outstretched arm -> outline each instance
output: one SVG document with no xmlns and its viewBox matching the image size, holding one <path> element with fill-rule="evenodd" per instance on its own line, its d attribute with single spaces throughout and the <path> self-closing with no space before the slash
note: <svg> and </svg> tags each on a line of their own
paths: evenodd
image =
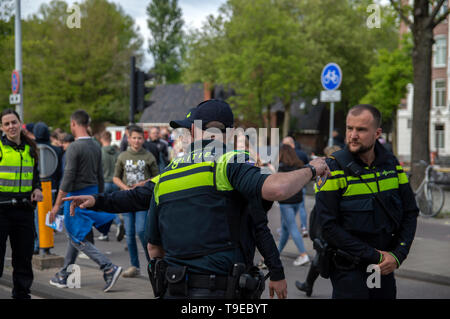
<svg viewBox="0 0 450 319">
<path fill-rule="evenodd" d="M 312 173 L 309 167 L 289 172 L 272 174 L 265 180 L 262 189 L 262 197 L 267 200 L 272 201 L 278 201 L 287 199 L 293 196 L 301 190 L 312 178 Z M 329 175 L 330 172 L 324 158 L 316 158 L 308 164 L 315 168 L 317 176 Z"/>
</svg>

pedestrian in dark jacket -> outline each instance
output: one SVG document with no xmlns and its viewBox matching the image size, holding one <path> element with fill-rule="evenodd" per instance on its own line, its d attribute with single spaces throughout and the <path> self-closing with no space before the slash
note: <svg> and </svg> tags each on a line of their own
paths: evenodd
<svg viewBox="0 0 450 319">
<path fill-rule="evenodd" d="M 113 180 L 115 165 L 117 161 L 119 155 L 119 151 L 116 147 L 111 145 L 111 134 L 109 131 L 105 131 L 100 134 L 100 141 L 102 145 L 102 162 L 104 177 L 104 193 L 110 193 L 121 190 L 114 184 Z M 120 242 L 123 238 L 125 233 L 125 229 L 122 221 L 120 215 L 116 215 L 114 222 L 117 225 L 116 238 Z M 109 238 L 107 233 L 99 236 L 98 239 L 107 241 Z"/>
</svg>

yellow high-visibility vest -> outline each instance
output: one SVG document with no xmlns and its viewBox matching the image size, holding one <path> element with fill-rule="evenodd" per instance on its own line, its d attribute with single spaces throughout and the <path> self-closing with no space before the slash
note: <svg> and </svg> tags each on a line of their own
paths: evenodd
<svg viewBox="0 0 450 319">
<path fill-rule="evenodd" d="M 19 193 L 32 192 L 33 171 L 35 162 L 34 158 L 30 155 L 30 146 L 26 144 L 23 150 L 16 149 L 8 145 L 3 145 L 0 139 L 0 149 L 1 153 L 0 166 L 0 192 Z"/>
</svg>

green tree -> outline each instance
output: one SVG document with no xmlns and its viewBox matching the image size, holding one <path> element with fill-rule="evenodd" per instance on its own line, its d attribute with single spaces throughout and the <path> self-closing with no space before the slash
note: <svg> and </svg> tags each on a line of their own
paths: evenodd
<svg viewBox="0 0 450 319">
<path fill-rule="evenodd" d="M 186 49 L 183 61 L 182 81 L 185 83 L 209 83 L 210 85 L 221 84 L 218 82 L 219 70 L 218 57 L 222 54 L 226 40 L 224 36 L 224 19 L 222 15 L 215 16 L 209 15 L 201 28 L 192 30 L 190 34 L 188 34 L 186 42 Z"/>
<path fill-rule="evenodd" d="M 153 71 L 156 75 L 156 79 L 158 83 L 176 83 L 180 80 L 181 72 L 181 58 L 183 55 L 183 33 L 182 28 L 184 24 L 182 17 L 182 12 L 178 5 L 178 0 L 152 0 L 147 8 L 147 23 L 152 35 L 149 41 L 149 51 L 152 55 L 154 59 L 154 66 Z"/>
<path fill-rule="evenodd" d="M 285 110 L 283 135 L 287 133 L 289 120 L 289 107 L 293 97 L 299 94 L 306 98 L 317 97 L 322 89 L 320 82 L 320 74 L 324 65 L 331 61 L 337 62 L 343 70 L 344 78 L 342 85 L 343 99 L 337 106 L 346 108 L 355 104 L 366 94 L 369 84 L 366 74 L 376 61 L 376 51 L 382 48 L 392 49 L 398 46 L 398 26 L 392 9 L 382 7 L 381 28 L 369 29 L 367 25 L 368 14 L 366 10 L 370 0 L 262 0 L 240 1 L 230 0 L 222 7 L 218 18 L 210 17 L 201 31 L 194 32 L 188 46 L 185 70 L 183 80 L 189 83 L 198 81 L 230 85 L 237 93 L 236 97 L 230 99 L 237 113 L 261 125 L 263 121 L 263 109 L 269 108 L 278 98 L 282 100 Z"/>
<path fill-rule="evenodd" d="M 0 0 L 0 109 L 12 107 L 9 103 L 9 94 L 11 94 L 11 73 L 14 68 L 15 64 L 14 39 L 14 27 L 13 2 L 10 0 Z"/>
<path fill-rule="evenodd" d="M 285 107 L 285 122 L 283 134 L 287 134 L 289 123 L 289 107 L 293 98 L 300 91 L 303 72 L 307 62 L 301 54 L 304 42 L 296 21 L 280 3 L 269 0 L 255 0 L 245 1 L 229 0 L 224 10 L 228 21 L 224 26 L 225 36 L 227 40 L 225 50 L 219 58 L 219 78 L 222 83 L 232 86 L 236 91 L 237 97 L 230 101 L 247 117 L 253 114 L 259 116 L 259 124 L 263 126 L 263 110 L 266 109 L 269 118 L 270 106 L 279 98 Z M 266 124 L 270 127 L 270 120 Z"/>
<path fill-rule="evenodd" d="M 369 15 L 366 10 L 370 1 L 328 0 L 307 0 L 298 2 L 299 14 L 301 22 L 301 31 L 307 39 L 308 43 L 305 53 L 309 62 L 306 71 L 308 80 L 304 84 L 304 91 L 306 95 L 317 96 L 322 89 L 319 79 L 323 67 L 329 62 L 336 62 L 341 67 L 343 74 L 343 80 L 340 89 L 342 93 L 342 101 L 336 105 L 344 110 L 358 103 L 361 98 L 366 94 L 369 84 L 366 77 L 372 64 L 376 64 L 376 52 L 383 48 L 393 49 L 398 46 L 398 36 L 397 25 L 392 17 L 392 10 L 382 8 L 381 28 L 368 28 L 367 23 Z"/>
<path fill-rule="evenodd" d="M 361 101 L 361 103 L 366 103 L 375 105 L 382 113 L 383 122 L 390 126 L 396 127 L 396 115 L 399 104 L 406 94 L 407 84 L 412 83 L 413 78 L 412 59 L 412 42 L 410 37 L 406 37 L 400 48 L 390 51 L 383 49 L 379 51 L 377 63 L 371 67 L 370 71 L 367 77 L 371 87 Z M 394 149 L 396 149 L 395 142 L 397 138 L 393 138 Z M 396 135 L 395 129 L 391 131 Z"/>
<path fill-rule="evenodd" d="M 121 7 L 105 0 L 86 0 L 80 4 L 81 18 L 81 28 L 69 28 L 66 22 L 70 14 L 64 1 L 53 1 L 49 4 L 43 4 L 37 13 L 23 23 L 23 60 L 25 115 L 25 121 L 43 120 L 51 125 L 67 128 L 68 116 L 76 109 L 82 108 L 88 111 L 94 122 L 110 121 L 119 124 L 126 124 L 129 101 L 129 56 L 138 55 L 142 41 L 136 33 L 133 19 L 125 14 Z"/>
</svg>

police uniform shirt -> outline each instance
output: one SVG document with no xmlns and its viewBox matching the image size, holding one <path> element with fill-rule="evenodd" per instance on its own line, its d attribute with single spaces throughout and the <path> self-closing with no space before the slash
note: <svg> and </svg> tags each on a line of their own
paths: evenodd
<svg viewBox="0 0 450 319">
<path fill-rule="evenodd" d="M 213 273 L 219 275 L 229 275 L 234 262 L 244 262 L 243 252 L 238 248 L 220 251 L 195 258 L 182 258 L 172 257 L 164 246 L 164 237 L 168 237 L 161 230 L 177 234 L 177 238 L 181 241 L 185 238 L 208 235 L 214 236 L 218 235 L 216 227 L 221 225 L 203 225 L 201 219 L 192 221 L 189 209 L 199 205 L 197 201 L 202 195 L 194 196 L 189 194 L 191 185 L 184 185 L 181 180 L 175 185 L 180 190 L 174 193 L 175 198 L 161 214 L 161 207 L 156 204 L 157 197 L 156 193 L 158 188 L 156 185 L 149 212 L 149 242 L 153 245 L 162 246 L 166 253 L 165 258 L 168 263 L 184 266 L 188 266 L 188 271 L 196 273 Z M 268 175 L 261 174 L 259 168 L 241 161 L 230 161 L 232 155 L 227 161 L 224 173 L 232 189 L 228 194 L 232 198 L 219 197 L 212 201 L 203 201 L 201 207 L 208 212 L 220 210 L 226 205 L 233 205 L 227 209 L 236 212 L 241 212 L 245 199 L 262 203 L 263 207 L 267 210 L 271 207 L 273 202 L 263 200 L 261 192 L 263 184 Z M 210 141 L 203 141 L 202 146 L 205 153 L 205 147 Z M 164 172 L 159 176 L 164 177 Z M 170 167 L 174 161 L 167 166 Z"/>
<path fill-rule="evenodd" d="M 378 264 L 380 260 L 380 253 L 375 249 L 390 251 L 396 259 L 399 266 L 407 256 L 415 234 L 418 212 L 414 194 L 410 186 L 406 175 L 395 156 L 384 149 L 382 145 L 376 142 L 375 149 L 375 159 L 370 168 L 360 160 L 357 156 L 353 156 L 355 162 L 364 168 L 361 179 L 344 172 L 335 159 L 329 157 L 326 161 L 331 171 L 331 176 L 321 186 L 319 182 L 315 184 L 316 196 L 316 207 L 324 238 L 333 246 L 361 259 L 366 264 Z M 399 228 L 394 230 L 393 222 L 377 205 L 373 193 L 379 193 L 385 205 L 389 207 L 390 213 L 399 223 Z"/>
</svg>

